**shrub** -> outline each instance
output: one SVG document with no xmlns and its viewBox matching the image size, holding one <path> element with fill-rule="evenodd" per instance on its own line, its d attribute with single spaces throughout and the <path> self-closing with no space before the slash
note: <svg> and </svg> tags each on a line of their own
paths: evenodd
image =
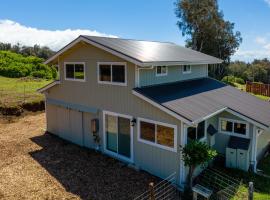
<svg viewBox="0 0 270 200">
<path fill-rule="evenodd" d="M 245 84 L 245 81 L 241 78 L 230 75 L 228 76 L 223 77 L 222 82 L 232 85 L 233 85 L 233 83 Z"/>
<path fill-rule="evenodd" d="M 3 106 L 1 107 L 0 105 L 0 113 L 2 113 L 2 114 L 7 116 L 8 115 L 13 115 L 20 116 L 23 112 L 23 111 L 22 107 L 21 107 L 17 105 L 13 106 L 9 106 L 5 107 L 7 106 Z"/>
<path fill-rule="evenodd" d="M 40 78 L 51 79 L 56 78 L 57 74 L 56 69 L 47 65 L 43 64 L 43 59 L 36 57 L 33 56 L 25 57 L 19 54 L 14 53 L 7 51 L 0 51 L 0 75 L 7 77 L 15 78 L 24 77 L 30 76 Z"/>
<path fill-rule="evenodd" d="M 39 101 L 29 102 L 23 104 L 22 107 L 24 109 L 28 111 L 32 111 L 33 112 L 45 110 L 45 104 L 43 100 Z"/>
</svg>

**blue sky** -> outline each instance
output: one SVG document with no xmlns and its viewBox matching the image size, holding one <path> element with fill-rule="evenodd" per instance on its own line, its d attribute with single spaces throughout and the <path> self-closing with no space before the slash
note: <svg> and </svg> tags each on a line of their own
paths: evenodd
<svg viewBox="0 0 270 200">
<path fill-rule="evenodd" d="M 67 0 L 48 0 L 44 1 L 30 0 L 25 1 L 15 0 L 1 0 L 0 25 L 0 41 L 13 43 L 18 42 L 29 45 L 36 43 L 43 45 L 47 45 L 56 50 L 66 43 L 78 36 L 79 34 L 110 35 L 126 38 L 165 41 L 170 41 L 184 46 L 185 37 L 183 38 L 180 31 L 176 25 L 177 19 L 174 12 L 174 4 L 175 0 L 120 0 L 79 0 L 75 1 Z M 243 40 L 239 50 L 233 58 L 243 60 L 249 61 L 255 58 L 270 57 L 270 0 L 219 0 L 219 6 L 224 14 L 224 18 L 235 23 L 235 30 L 239 30 L 242 34 Z"/>
</svg>

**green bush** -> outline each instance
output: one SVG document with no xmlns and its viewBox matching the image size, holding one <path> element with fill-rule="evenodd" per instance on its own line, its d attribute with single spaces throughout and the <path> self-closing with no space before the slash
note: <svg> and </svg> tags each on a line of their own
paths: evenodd
<svg viewBox="0 0 270 200">
<path fill-rule="evenodd" d="M 236 83 L 243 84 L 241 85 L 245 84 L 245 81 L 241 78 L 230 75 L 228 76 L 223 77 L 222 82 L 226 83 L 232 85 L 230 84 Z"/>
<path fill-rule="evenodd" d="M 0 51 L 0 75 L 7 77 L 14 78 L 26 77 L 30 76 L 38 78 L 52 79 L 56 78 L 57 74 L 56 69 L 47 65 L 43 64 L 43 59 L 36 57 L 32 56 L 26 57 L 22 55 L 14 53 L 7 51 Z"/>
</svg>

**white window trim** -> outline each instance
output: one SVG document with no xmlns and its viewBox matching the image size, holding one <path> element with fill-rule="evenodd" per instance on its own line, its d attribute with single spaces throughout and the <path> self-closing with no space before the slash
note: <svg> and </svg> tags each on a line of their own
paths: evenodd
<svg viewBox="0 0 270 200">
<path fill-rule="evenodd" d="M 182 73 L 185 74 L 190 74 L 192 72 L 192 68 L 191 65 L 187 65 L 190 66 L 190 70 L 188 71 L 184 71 L 184 65 L 182 65 Z"/>
<path fill-rule="evenodd" d="M 245 122 L 246 121 L 232 119 L 220 117 L 219 120 L 219 131 L 220 133 L 232 136 L 235 136 L 245 138 L 249 138 L 249 123 Z M 246 125 L 246 133 L 245 135 L 239 134 L 234 132 L 234 125 L 235 121 L 237 123 L 241 123 Z M 233 123 L 232 132 L 225 131 L 221 130 L 221 120 L 223 120 L 228 121 Z"/>
<path fill-rule="evenodd" d="M 157 147 L 159 147 L 159 148 L 174 152 L 177 152 L 177 126 L 175 125 L 170 124 L 156 121 L 148 119 L 142 118 L 137 118 L 137 136 L 137 140 L 140 142 Z M 169 127 L 174 129 L 174 146 L 173 148 L 159 144 L 157 142 L 157 134 L 156 129 L 157 125 L 159 125 Z M 141 121 L 155 124 L 155 142 L 148 141 L 141 138 L 140 123 Z"/>
<path fill-rule="evenodd" d="M 156 71 L 155 69 L 156 73 L 156 77 L 158 77 L 167 76 L 168 74 L 168 67 L 163 65 L 164 66 L 157 66 L 155 67 Z M 166 73 L 164 73 L 158 74 L 157 71 L 158 67 L 165 67 L 166 69 Z M 162 70 L 161 71 L 162 73 Z"/>
<path fill-rule="evenodd" d="M 97 65 L 97 80 L 99 84 L 117 85 L 118 86 L 127 86 L 127 63 L 125 62 L 98 62 Z M 125 81 L 124 83 L 112 82 L 112 65 L 124 65 L 125 71 Z M 111 67 L 111 81 L 100 81 L 100 75 L 99 70 L 100 72 L 99 67 L 101 65 L 110 65 Z"/>
<path fill-rule="evenodd" d="M 125 118 L 130 119 L 130 122 L 133 119 L 132 116 L 127 115 L 113 112 L 107 111 L 103 111 L 103 149 L 105 153 L 121 160 L 132 163 L 134 162 L 133 139 L 133 128 L 130 124 L 130 158 L 123 156 L 115 152 L 111 151 L 106 148 L 107 144 L 106 129 L 105 122 L 106 124 L 105 116 L 108 115 L 114 116 L 117 117 L 121 117 Z M 118 133 L 117 135 L 117 152 L 118 150 Z"/>
<path fill-rule="evenodd" d="M 64 62 L 64 79 L 68 81 L 72 81 L 85 82 L 86 80 L 85 64 L 85 62 Z M 72 80 L 72 78 L 66 78 L 66 65 L 69 64 L 74 64 L 74 76 L 75 74 L 75 64 L 81 64 L 83 65 L 84 73 L 84 79 L 76 79 L 75 76 Z"/>
</svg>

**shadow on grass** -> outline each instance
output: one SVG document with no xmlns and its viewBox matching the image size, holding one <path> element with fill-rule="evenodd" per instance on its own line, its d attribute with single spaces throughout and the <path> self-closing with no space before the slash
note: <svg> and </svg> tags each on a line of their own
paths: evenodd
<svg viewBox="0 0 270 200">
<path fill-rule="evenodd" d="M 139 172 L 132 169 L 120 162 L 114 159 L 101 154 L 89 149 L 83 148 L 65 141 L 49 133 L 31 138 L 31 140 L 43 148 L 41 150 L 30 152 L 30 155 L 55 178 L 58 180 L 67 191 L 79 196 L 82 199 L 131 199 L 139 195 L 148 189 L 148 184 L 152 181 L 156 183 L 160 180 L 159 179 L 144 172 Z"/>
</svg>

